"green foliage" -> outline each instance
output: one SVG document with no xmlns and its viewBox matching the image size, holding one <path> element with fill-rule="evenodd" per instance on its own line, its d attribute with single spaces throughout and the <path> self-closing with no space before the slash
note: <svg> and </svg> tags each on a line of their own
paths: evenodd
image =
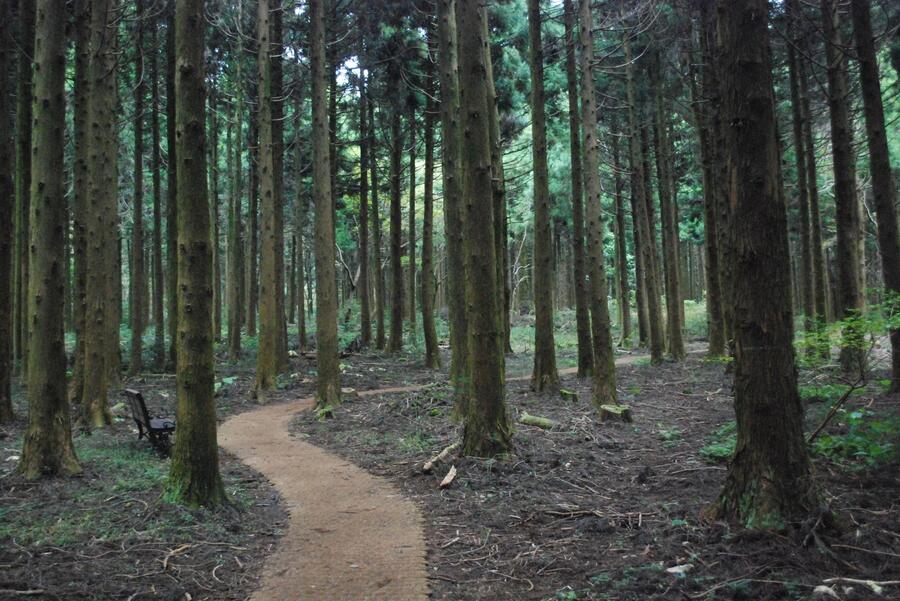
<svg viewBox="0 0 900 601">
<path fill-rule="evenodd" d="M 872 409 L 861 408 L 852 410 L 839 410 L 838 426 L 842 432 L 831 434 L 823 434 L 813 442 L 813 451 L 833 459 L 853 460 L 871 466 L 893 459 L 898 455 L 897 442 L 900 438 L 900 417 L 878 417 Z"/>
<path fill-rule="evenodd" d="M 699 450 L 700 455 L 706 459 L 713 462 L 724 462 L 730 460 L 733 454 L 736 443 L 736 421 L 729 421 L 716 429 L 710 438 L 710 442 Z"/>
</svg>

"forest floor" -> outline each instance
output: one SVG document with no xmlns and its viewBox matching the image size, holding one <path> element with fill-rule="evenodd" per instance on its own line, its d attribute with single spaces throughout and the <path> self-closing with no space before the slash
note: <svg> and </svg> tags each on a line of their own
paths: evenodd
<svg viewBox="0 0 900 601">
<path fill-rule="evenodd" d="M 814 446 L 816 478 L 841 530 L 811 522 L 782 535 L 752 534 L 701 517 L 720 489 L 735 436 L 730 380 L 722 363 L 704 361 L 696 343 L 686 363 L 652 366 L 642 357 L 618 368 L 618 389 L 634 413 L 634 423 L 599 422 L 589 402 L 589 383 L 565 374 L 562 386 L 577 393 L 576 402 L 530 392 L 527 380 L 508 383 L 508 403 L 513 420 L 526 412 L 559 422 L 552 431 L 517 424 L 512 455 L 500 460 L 455 459 L 427 475 L 420 470 L 424 462 L 459 436 L 445 373 L 422 369 L 414 352 L 394 357 L 362 352 L 342 360 L 342 385 L 360 390 L 417 386 L 417 391 L 366 395 L 348 400 L 330 419 L 318 420 L 311 411 L 296 415 L 290 426 L 297 441 L 318 446 L 389 482 L 416 506 L 423 517 L 431 598 L 440 600 L 721 599 L 805 599 L 829 577 L 900 581 L 900 465 L 896 458 L 900 398 L 884 396 L 877 381 L 854 394 Z M 24 419 L 0 431 L 0 598 L 22 598 L 10 591 L 45 591 L 26 597 L 44 599 L 246 599 L 259 585 L 264 563 L 277 552 L 288 525 L 285 503 L 268 479 L 223 452 L 222 473 L 233 507 L 212 511 L 186 509 L 166 502 L 163 490 L 169 463 L 149 450 L 118 407 L 114 427 L 91 435 L 76 432 L 76 447 L 85 470 L 84 477 L 35 483 L 22 480 L 13 470 L 20 451 Z M 217 404 L 221 420 L 260 407 L 251 397 L 253 361 L 230 364 L 222 358 L 217 377 Z M 813 429 L 844 389 L 831 375 L 801 373 L 809 427 Z M 269 402 L 274 405 L 311 396 L 314 389 L 314 365 L 297 357 Z M 142 390 L 151 406 L 169 411 L 174 407 L 174 377 L 147 375 L 124 384 Z M 834 584 L 839 599 L 900 598 L 899 586 L 886 585 L 880 597 L 863 583 Z M 528 374 L 531 358 L 527 352 L 509 357 L 509 376 Z M 437 486 L 451 464 L 459 471 L 451 487 Z M 560 368 L 570 366 L 574 353 L 566 347 L 558 354 Z M 26 415 L 21 390 L 17 396 L 18 416 Z"/>
</svg>

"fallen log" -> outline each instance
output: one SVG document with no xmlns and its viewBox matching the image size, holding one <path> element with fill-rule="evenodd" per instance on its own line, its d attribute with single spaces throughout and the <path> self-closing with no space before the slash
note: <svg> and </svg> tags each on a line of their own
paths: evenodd
<svg viewBox="0 0 900 601">
<path fill-rule="evenodd" d="M 548 430 L 552 429 L 560 425 L 559 422 L 543 417 L 537 416 L 533 416 L 527 413 L 523 413 L 519 419 L 520 423 L 527 425 L 533 426 Z"/>
<path fill-rule="evenodd" d="M 423 473 L 430 473 L 434 468 L 436 466 L 445 461 L 459 446 L 459 442 L 457 441 L 446 447 L 435 456 L 425 463 L 422 468 Z"/>
<path fill-rule="evenodd" d="M 632 414 L 628 405 L 620 404 L 605 404 L 600 406 L 600 421 L 602 422 L 610 420 L 619 420 L 628 423 L 632 422 Z"/>
</svg>

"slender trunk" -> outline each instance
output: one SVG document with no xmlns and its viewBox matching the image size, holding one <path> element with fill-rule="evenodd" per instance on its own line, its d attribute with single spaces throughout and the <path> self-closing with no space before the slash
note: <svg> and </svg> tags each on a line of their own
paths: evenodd
<svg viewBox="0 0 900 601">
<path fill-rule="evenodd" d="M 216 342 L 221 341 L 222 299 L 221 268 L 220 253 L 220 208 L 219 185 L 219 133 L 217 79 L 213 76 L 210 91 L 208 98 L 210 118 L 210 142 L 209 155 L 210 165 L 209 169 L 210 187 L 211 232 L 213 263 L 212 289 L 213 295 L 213 335 Z"/>
<path fill-rule="evenodd" d="M 5 424 L 13 420 L 14 416 L 11 396 L 13 303 L 12 292 L 13 274 L 14 196 L 15 190 L 13 178 L 14 160 L 14 131 L 12 115 L 13 99 L 11 92 L 13 67 L 15 59 L 15 40 L 13 34 L 13 19 L 0 19 L 0 424 Z M 0 0 L 0 13 L 10 15 L 14 12 L 13 0 Z M 76 8 L 76 17 L 84 14 L 80 3 Z M 76 18 L 76 35 L 84 25 Z M 76 221 L 75 236 L 78 244 L 78 222 Z M 83 197 L 76 196 L 76 201 L 82 201 Z"/>
<path fill-rule="evenodd" d="M 271 33 L 269 49 L 272 81 L 271 85 L 272 113 L 273 190 L 275 218 L 275 281 L 276 365 L 279 373 L 285 373 L 289 367 L 285 297 L 285 267 L 284 172 L 284 110 L 283 87 L 283 0 L 272 0 Z"/>
<path fill-rule="evenodd" d="M 177 341 L 177 301 L 178 277 L 177 261 L 178 257 L 177 246 L 178 233 L 177 228 L 178 219 L 177 206 L 177 153 L 175 101 L 175 41 L 174 37 L 176 0 L 169 0 L 167 10 L 166 58 L 167 64 L 165 80 L 166 84 L 167 150 L 167 280 L 167 304 L 169 341 L 168 362 L 172 369 L 176 367 Z"/>
<path fill-rule="evenodd" d="M 27 381 L 27 348 L 29 337 L 27 318 L 29 275 L 30 191 L 32 160 L 31 154 L 32 122 L 32 91 L 35 32 L 35 0 L 19 0 L 18 12 L 19 22 L 17 43 L 19 50 L 16 89 L 15 189 L 16 207 L 16 237 L 14 286 L 15 292 L 14 337 L 13 342 L 14 358 L 20 362 L 23 375 Z"/>
<path fill-rule="evenodd" d="M 153 196 L 153 238 L 152 242 L 153 294 L 154 351 L 155 367 L 158 371 L 163 371 L 165 364 L 164 282 L 162 251 L 162 205 L 160 136 L 159 113 L 160 109 L 159 94 L 159 82 L 157 40 L 157 24 L 153 23 L 151 45 L 153 49 L 150 55 L 151 101 L 151 149 Z"/>
<path fill-rule="evenodd" d="M 724 488 L 714 511 L 722 517 L 736 520 L 749 528 L 784 529 L 789 521 L 804 519 L 818 508 L 803 436 L 803 408 L 797 390 L 796 368 L 794 358 L 786 210 L 780 188 L 780 163 L 768 33 L 767 0 L 749 0 L 741 3 L 720 3 L 719 30 L 722 36 L 725 123 L 729 124 L 726 136 L 729 166 L 733 171 L 729 193 L 733 203 L 735 251 L 733 301 L 735 320 L 735 410 L 737 418 L 737 443 Z"/>
<path fill-rule="evenodd" d="M 417 345 L 415 298 L 416 286 L 416 230 L 415 215 L 416 197 L 415 193 L 416 187 L 416 131 L 415 109 L 411 107 L 408 119 L 409 127 L 409 192 L 408 237 L 409 258 L 408 263 L 409 274 L 408 279 L 408 312 L 410 324 L 410 333 L 413 346 Z"/>
<path fill-rule="evenodd" d="M 177 396 L 176 419 L 178 427 L 167 486 L 170 495 L 186 505 L 210 507 L 228 502 L 218 468 L 216 410 L 214 396 L 214 364 L 212 330 L 212 259 L 206 165 L 204 78 L 206 71 L 203 59 L 205 18 L 203 0 L 178 0 L 175 19 L 175 50 L 178 64 L 175 85 L 178 192 L 178 240 L 177 347 Z"/>
<path fill-rule="evenodd" d="M 69 401 L 80 406 L 84 387 L 85 321 L 86 304 L 87 250 L 86 236 L 88 213 L 88 101 L 90 50 L 90 0 L 78 0 L 74 7 L 75 75 L 73 94 L 73 208 L 72 241 L 74 260 L 73 295 L 74 311 L 74 322 L 76 338 L 72 377 L 69 387 Z"/>
<path fill-rule="evenodd" d="M 376 348 L 382 351 L 385 347 L 385 325 L 384 321 L 385 303 L 384 279 L 382 257 L 382 233 L 378 194 L 377 151 L 374 131 L 375 127 L 374 112 L 374 104 L 370 102 L 368 107 L 369 113 L 369 121 L 372 125 L 369 134 L 369 161 L 371 173 L 372 206 L 373 254 L 375 285 L 376 331 Z"/>
<path fill-rule="evenodd" d="M 676 361 L 684 360 L 685 356 L 682 315 L 682 302 L 679 275 L 678 236 L 674 190 L 669 152 L 670 146 L 668 135 L 669 113 L 663 99 L 663 85 L 659 57 L 655 56 L 654 75 L 654 94 L 655 114 L 654 141 L 663 238 L 663 253 L 665 272 L 666 316 L 668 352 L 669 356 Z"/>
<path fill-rule="evenodd" d="M 577 377 L 582 378 L 589 377 L 592 373 L 594 359 L 591 336 L 589 296 L 585 260 L 583 192 L 582 172 L 581 131 L 578 98 L 578 86 L 576 60 L 576 46 L 578 42 L 576 30 L 576 13 L 572 0 L 564 0 L 566 51 L 566 66 L 569 122 L 572 210 L 573 232 L 572 240 L 576 323 L 578 347 L 577 356 Z M 621 202 L 621 194 L 616 198 Z M 622 192 L 617 185 L 617 192 Z"/>
<path fill-rule="evenodd" d="M 535 315 L 534 361 L 531 382 L 532 389 L 539 392 L 558 388 L 559 380 L 556 365 L 553 314 L 553 253 L 550 223 L 550 203 L 543 73 L 543 54 L 541 32 L 540 0 L 528 0 L 528 14 L 530 49 L 532 131 L 534 237 L 533 252 L 533 288 Z M 592 112 L 590 121 L 585 121 L 585 129 L 590 128 L 596 119 Z"/>
<path fill-rule="evenodd" d="M 368 187 L 369 163 L 368 102 L 366 89 L 365 68 L 360 64 L 359 85 L 359 125 L 360 147 L 360 169 L 359 192 L 360 196 L 359 221 L 359 255 L 360 275 L 359 280 L 360 318 L 360 337 L 362 346 L 368 347 L 371 342 L 371 321 L 369 271 L 369 244 Z M 360 57 L 365 56 L 365 50 L 361 36 L 360 43 Z"/>
<path fill-rule="evenodd" d="M 30 189 L 31 239 L 40 241 L 31 253 L 27 319 L 32 335 L 29 342 L 27 377 L 28 399 L 28 425 L 24 434 L 23 450 L 18 469 L 29 480 L 54 475 L 69 475 L 81 472 L 74 450 L 67 399 L 63 311 L 65 282 L 64 248 L 66 205 L 64 182 L 66 41 L 65 31 L 66 15 L 55 0 L 37 0 L 34 54 L 34 73 L 32 131 L 33 184 Z"/>
<path fill-rule="evenodd" d="M 458 6 L 460 26 L 459 79 L 461 128 L 468 147 L 464 157 L 463 193 L 465 216 L 465 283 L 468 329 L 469 378 L 472 398 L 465 411 L 462 451 L 465 455 L 492 456 L 506 452 L 510 445 L 512 433 L 505 405 L 502 337 L 497 320 L 498 295 L 497 291 L 493 221 L 493 203 L 484 201 L 485 191 L 491 190 L 491 169 L 485 57 L 486 10 L 481 0 L 460 0 Z"/>
<path fill-rule="evenodd" d="M 617 132 L 611 136 L 615 189 L 616 221 L 615 235 L 616 239 L 616 260 L 618 284 L 618 296 L 620 331 L 621 337 L 618 345 L 625 347 L 630 346 L 631 326 L 630 296 L 627 263 L 625 212 L 623 200 L 623 191 L 624 183 L 621 176 L 622 172 L 620 161 L 619 136 Z"/>
<path fill-rule="evenodd" d="M 144 263 L 143 194 L 144 181 L 143 168 L 144 148 L 143 144 L 144 118 L 144 98 L 146 94 L 146 81 L 143 68 L 144 57 L 143 52 L 143 0 L 136 0 L 135 45 L 134 128 L 134 180 L 130 283 L 131 299 L 129 307 L 129 315 L 131 327 L 131 342 L 129 366 L 129 375 L 136 376 L 142 369 L 142 364 L 144 321 L 145 271 Z"/>
<path fill-rule="evenodd" d="M 856 168 L 848 101 L 847 67 L 840 30 L 838 4 L 833 0 L 821 0 L 821 8 L 827 67 L 829 109 L 835 185 L 835 215 L 837 234 L 837 289 L 839 293 L 839 304 L 836 312 L 840 319 L 856 316 L 864 309 L 864 298 L 861 287 L 862 258 L 860 252 L 861 216 L 860 204 L 856 191 Z M 866 366 L 863 333 L 851 324 L 844 328 L 841 346 L 841 363 L 844 370 L 857 375 L 864 373 Z"/>
<path fill-rule="evenodd" d="M 265 402 L 267 393 L 275 388 L 278 368 L 277 354 L 279 321 L 277 316 L 278 304 L 276 298 L 279 294 L 276 255 L 277 251 L 276 230 L 277 226 L 274 172 L 274 154 L 272 112 L 272 64 L 270 56 L 270 0 L 259 0 L 257 24 L 258 34 L 258 113 L 259 135 L 258 166 L 260 181 L 261 213 L 261 236 L 259 290 L 259 313 L 260 329 L 254 390 L 260 402 Z"/>
<path fill-rule="evenodd" d="M 593 72 L 593 43 L 591 34 L 593 23 L 590 0 L 580 0 L 579 16 L 580 65 L 582 78 L 581 95 L 582 127 L 586 200 L 591 316 L 594 364 L 592 400 L 595 406 L 617 402 L 615 363 L 607 298 L 607 286 L 603 245 L 605 226 L 602 213 L 600 180 L 599 175 L 600 163 L 596 122 L 597 106 Z"/>
<path fill-rule="evenodd" d="M 228 255 L 227 276 L 228 347 L 229 358 L 233 361 L 237 360 L 241 353 L 241 329 L 243 322 L 244 292 L 244 275 L 242 197 L 242 144 L 243 94 L 241 60 L 235 60 L 235 66 L 236 96 L 232 118 L 228 126 L 228 156 L 231 167 L 231 174 L 228 217 L 227 246 Z M 243 46 L 239 35 L 236 56 L 241 57 L 243 53 Z M 242 7 L 242 0 L 238 0 L 237 10 L 239 23 Z"/>
<path fill-rule="evenodd" d="M 297 184 L 294 212 L 294 230 L 297 259 L 297 278 L 298 282 L 297 293 L 297 312 L 298 346 L 301 351 L 306 349 L 308 345 L 306 326 L 306 306 L 307 300 L 305 292 L 306 274 L 304 256 L 304 241 L 307 219 L 307 198 L 303 191 L 303 186 Z M 302 98 L 301 94 L 295 94 L 295 131 L 299 132 L 302 112 Z M 295 170 L 299 172 L 303 155 L 303 141 L 299 134 L 295 138 L 296 160 Z"/>
<path fill-rule="evenodd" d="M 794 154 L 797 176 L 798 215 L 801 252 L 800 291 L 800 299 L 804 317 L 804 329 L 809 333 L 814 327 L 815 306 L 813 277 L 812 246 L 809 207 L 809 193 L 807 175 L 807 152 L 813 152 L 805 146 L 804 131 L 805 127 L 799 86 L 797 49 L 800 45 L 800 37 L 796 32 L 799 15 L 797 0 L 792 0 L 788 5 L 788 35 L 790 39 L 787 49 L 792 116 Z"/>
<path fill-rule="evenodd" d="M 888 295 L 900 295 L 900 244 L 898 240 L 897 215 L 895 209 L 896 191 L 891 172 L 891 166 L 887 142 L 878 65 L 874 45 L 868 0 L 852 0 L 851 5 L 858 60 L 860 64 L 860 76 L 869 152 L 873 194 L 876 211 L 878 244 L 881 255 L 884 284 Z M 892 353 L 892 375 L 891 392 L 900 391 L 900 328 L 893 328 L 890 334 Z M 892 304 L 894 314 L 900 313 L 900 301 L 894 298 Z"/>
<path fill-rule="evenodd" d="M 402 263 L 401 231 L 402 227 L 401 192 L 400 185 L 402 140 L 400 122 L 400 114 L 398 106 L 393 106 L 391 118 L 391 203 L 390 207 L 391 275 L 392 280 L 391 293 L 391 315 L 390 334 L 387 347 L 388 352 L 398 352 L 402 349 L 403 321 L 403 303 L 404 289 Z"/>
<path fill-rule="evenodd" d="M 450 375 L 454 388 L 456 414 L 461 416 L 465 409 L 468 339 L 464 293 L 460 293 L 465 289 L 465 263 L 463 253 L 462 171 L 461 166 L 462 157 L 461 146 L 459 70 L 457 51 L 457 0 L 438 0 L 437 4 L 439 73 L 441 96 L 442 165 L 445 230 L 447 249 L 447 287 L 449 291 L 449 304 L 451 360 Z"/>
<path fill-rule="evenodd" d="M 426 81 L 426 103 L 424 117 L 424 134 L 425 158 L 422 239 L 421 304 L 423 329 L 425 346 L 425 366 L 434 369 L 440 368 L 440 354 L 434 318 L 434 304 L 435 288 L 433 262 L 433 209 L 434 195 L 433 191 L 434 169 L 434 125 L 436 110 L 434 99 L 433 72 L 429 72 Z M 362 266 L 362 273 L 365 273 L 366 267 Z"/>
<path fill-rule="evenodd" d="M 337 327 L 337 295 L 335 275 L 335 227 L 332 200 L 328 118 L 326 110 L 327 82 L 325 44 L 325 0 L 310 0 L 310 12 L 312 24 L 310 61 L 312 73 L 313 139 L 313 185 L 314 191 L 316 242 L 316 303 L 317 384 L 316 403 L 321 408 L 333 407 L 341 402 L 340 392 Z"/>
<path fill-rule="evenodd" d="M 630 131 L 630 149 L 632 169 L 638 171 L 633 178 L 633 202 L 637 210 L 634 216 L 637 221 L 637 229 L 640 233 L 640 243 L 641 263 L 644 279 L 644 294 L 647 307 L 647 325 L 652 363 L 662 362 L 663 344 L 661 324 L 660 299 L 656 267 L 654 235 L 648 209 L 648 199 L 651 195 L 645 184 L 645 173 L 641 139 L 641 129 L 637 121 L 637 109 L 634 86 L 634 69 L 632 59 L 630 42 L 627 34 L 625 39 L 626 77 Z"/>
<path fill-rule="evenodd" d="M 257 314 L 259 303 L 259 276 L 258 272 L 259 226 L 259 192 L 260 188 L 259 165 L 259 120 L 252 110 L 248 129 L 249 139 L 248 143 L 249 155 L 248 181 L 249 185 L 248 224 L 249 231 L 246 237 L 247 248 L 245 256 L 247 264 L 246 279 L 246 291 L 243 296 L 247 301 L 245 317 L 247 332 L 248 336 L 257 336 Z M 253 101 L 258 103 L 258 97 Z"/>
</svg>

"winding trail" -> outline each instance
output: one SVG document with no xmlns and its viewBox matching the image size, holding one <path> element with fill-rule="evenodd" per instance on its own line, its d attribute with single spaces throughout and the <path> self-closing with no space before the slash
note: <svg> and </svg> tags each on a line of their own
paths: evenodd
<svg viewBox="0 0 900 601">
<path fill-rule="evenodd" d="M 279 491 L 290 515 L 288 530 L 264 565 L 260 587 L 250 597 L 251 601 L 425 601 L 428 597 L 426 548 L 422 515 L 417 506 L 398 491 L 387 479 L 375 476 L 329 452 L 289 434 L 289 425 L 295 414 L 314 407 L 314 397 L 285 403 L 269 405 L 234 416 L 220 426 L 218 436 L 221 447 L 267 477 Z M 421 389 L 416 386 L 359 391 L 360 396 L 409 392 Z M 617 365 L 632 363 L 644 355 L 630 355 L 617 359 Z M 508 381 L 528 380 L 530 375 L 508 377 Z M 576 369 L 560 369 L 560 375 L 574 374 Z"/>
</svg>

